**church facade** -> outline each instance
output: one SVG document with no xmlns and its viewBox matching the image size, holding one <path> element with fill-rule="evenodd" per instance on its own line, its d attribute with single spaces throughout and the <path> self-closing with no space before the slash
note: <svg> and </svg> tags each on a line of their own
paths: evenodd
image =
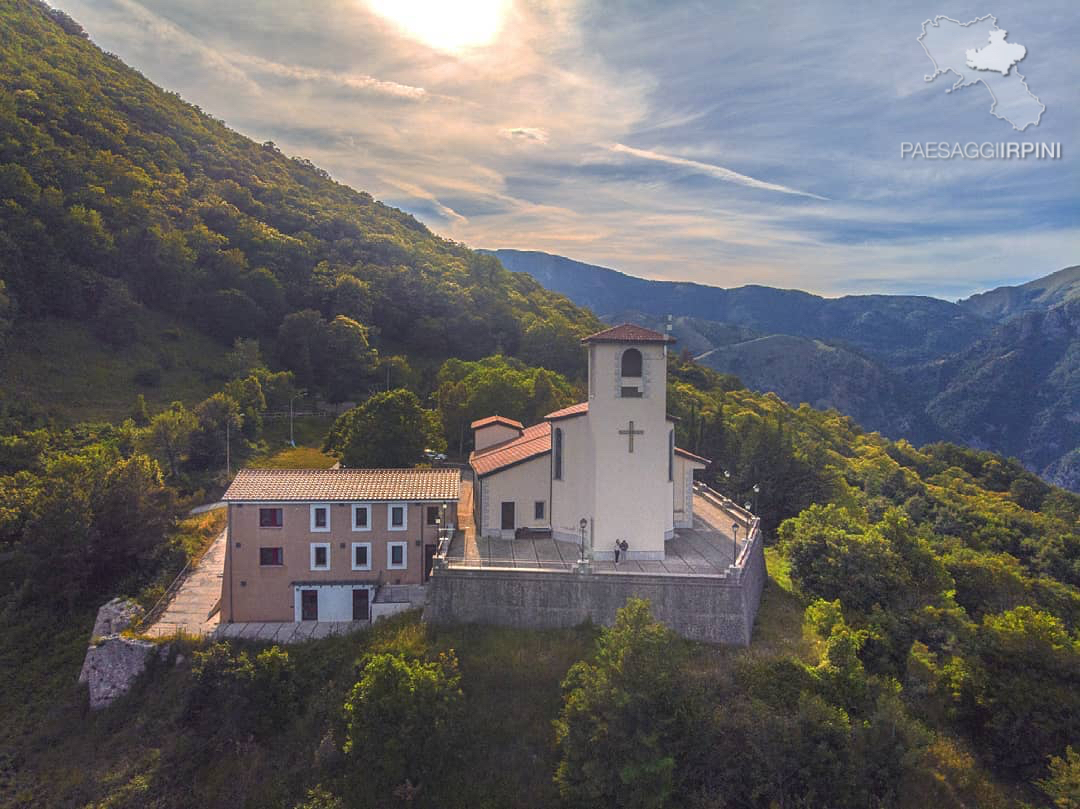
<svg viewBox="0 0 1080 809">
<path fill-rule="evenodd" d="M 474 519 L 481 536 L 509 539 L 524 535 L 550 534 L 554 539 L 583 544 L 594 560 L 612 559 L 617 543 L 623 544 L 625 559 L 664 560 L 666 543 L 678 528 L 693 525 L 693 472 L 706 467 L 709 461 L 675 446 L 675 420 L 666 412 L 667 354 L 672 337 L 626 323 L 583 339 L 588 355 L 588 400 L 546 415 L 543 422 L 528 427 L 497 415 L 474 422 L 475 448 L 469 459 L 474 473 Z"/>
</svg>

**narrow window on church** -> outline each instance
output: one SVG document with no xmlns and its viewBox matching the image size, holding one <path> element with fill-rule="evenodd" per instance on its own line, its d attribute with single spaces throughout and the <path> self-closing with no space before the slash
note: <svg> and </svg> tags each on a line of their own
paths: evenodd
<svg viewBox="0 0 1080 809">
<path fill-rule="evenodd" d="M 643 361 L 641 352 L 637 349 L 631 348 L 623 352 L 620 363 L 621 397 L 637 398 L 642 396 Z"/>
<path fill-rule="evenodd" d="M 669 446 L 668 469 L 668 477 L 669 481 L 674 481 L 674 455 L 675 443 L 674 430 L 669 431 Z"/>
<path fill-rule="evenodd" d="M 561 428 L 556 428 L 554 432 L 553 441 L 553 451 L 554 455 L 553 464 L 553 478 L 559 480 L 563 477 L 562 471 L 563 463 L 563 434 Z"/>
</svg>

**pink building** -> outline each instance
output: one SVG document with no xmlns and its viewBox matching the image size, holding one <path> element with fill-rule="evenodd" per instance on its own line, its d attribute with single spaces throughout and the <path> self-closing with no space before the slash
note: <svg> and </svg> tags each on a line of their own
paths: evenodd
<svg viewBox="0 0 1080 809">
<path fill-rule="evenodd" d="M 382 585 L 420 585 L 427 581 L 441 530 L 456 526 L 461 473 L 452 469 L 356 469 L 300 470 L 244 469 L 238 473 L 222 499 L 228 504 L 228 537 L 222 589 L 221 614 L 223 622 L 270 621 L 274 622 L 370 620 L 372 603 Z"/>
</svg>

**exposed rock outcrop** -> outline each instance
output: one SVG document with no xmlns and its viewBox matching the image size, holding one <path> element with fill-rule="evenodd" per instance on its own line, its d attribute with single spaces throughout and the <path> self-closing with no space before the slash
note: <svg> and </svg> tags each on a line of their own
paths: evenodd
<svg viewBox="0 0 1080 809">
<path fill-rule="evenodd" d="M 103 605 L 98 612 L 92 633 L 91 640 L 117 634 L 128 628 L 143 615 L 144 611 L 137 603 L 128 599 L 117 597 Z"/>
<path fill-rule="evenodd" d="M 88 648 L 79 680 L 89 685 L 91 710 L 97 710 L 106 707 L 129 690 L 134 682 L 145 670 L 148 660 L 157 648 L 153 642 L 113 635 L 103 639 L 98 643 Z"/>
<path fill-rule="evenodd" d="M 128 628 L 143 614 L 142 607 L 127 599 L 115 598 L 101 607 L 98 613 L 78 682 L 88 684 L 91 710 L 96 710 L 106 707 L 129 690 L 134 681 L 144 672 L 149 657 L 158 649 L 152 642 L 137 639 L 122 637 L 119 633 Z"/>
</svg>

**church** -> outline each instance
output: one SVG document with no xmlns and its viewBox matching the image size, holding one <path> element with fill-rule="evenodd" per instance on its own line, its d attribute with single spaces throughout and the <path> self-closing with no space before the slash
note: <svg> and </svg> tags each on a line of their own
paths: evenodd
<svg viewBox="0 0 1080 809">
<path fill-rule="evenodd" d="M 529 426 L 495 414 L 472 423 L 476 445 L 468 460 L 475 476 L 473 503 L 475 525 L 480 536 L 504 539 L 544 536 L 581 545 L 592 560 L 611 560 L 618 545 L 622 559 L 664 560 L 666 542 L 674 537 L 676 528 L 693 527 L 693 471 L 707 468 L 708 460 L 675 446 L 675 418 L 666 412 L 667 351 L 674 338 L 639 326 L 622 324 L 582 339 L 588 353 L 588 397 L 585 401 L 548 414 L 541 423 Z"/>
</svg>

